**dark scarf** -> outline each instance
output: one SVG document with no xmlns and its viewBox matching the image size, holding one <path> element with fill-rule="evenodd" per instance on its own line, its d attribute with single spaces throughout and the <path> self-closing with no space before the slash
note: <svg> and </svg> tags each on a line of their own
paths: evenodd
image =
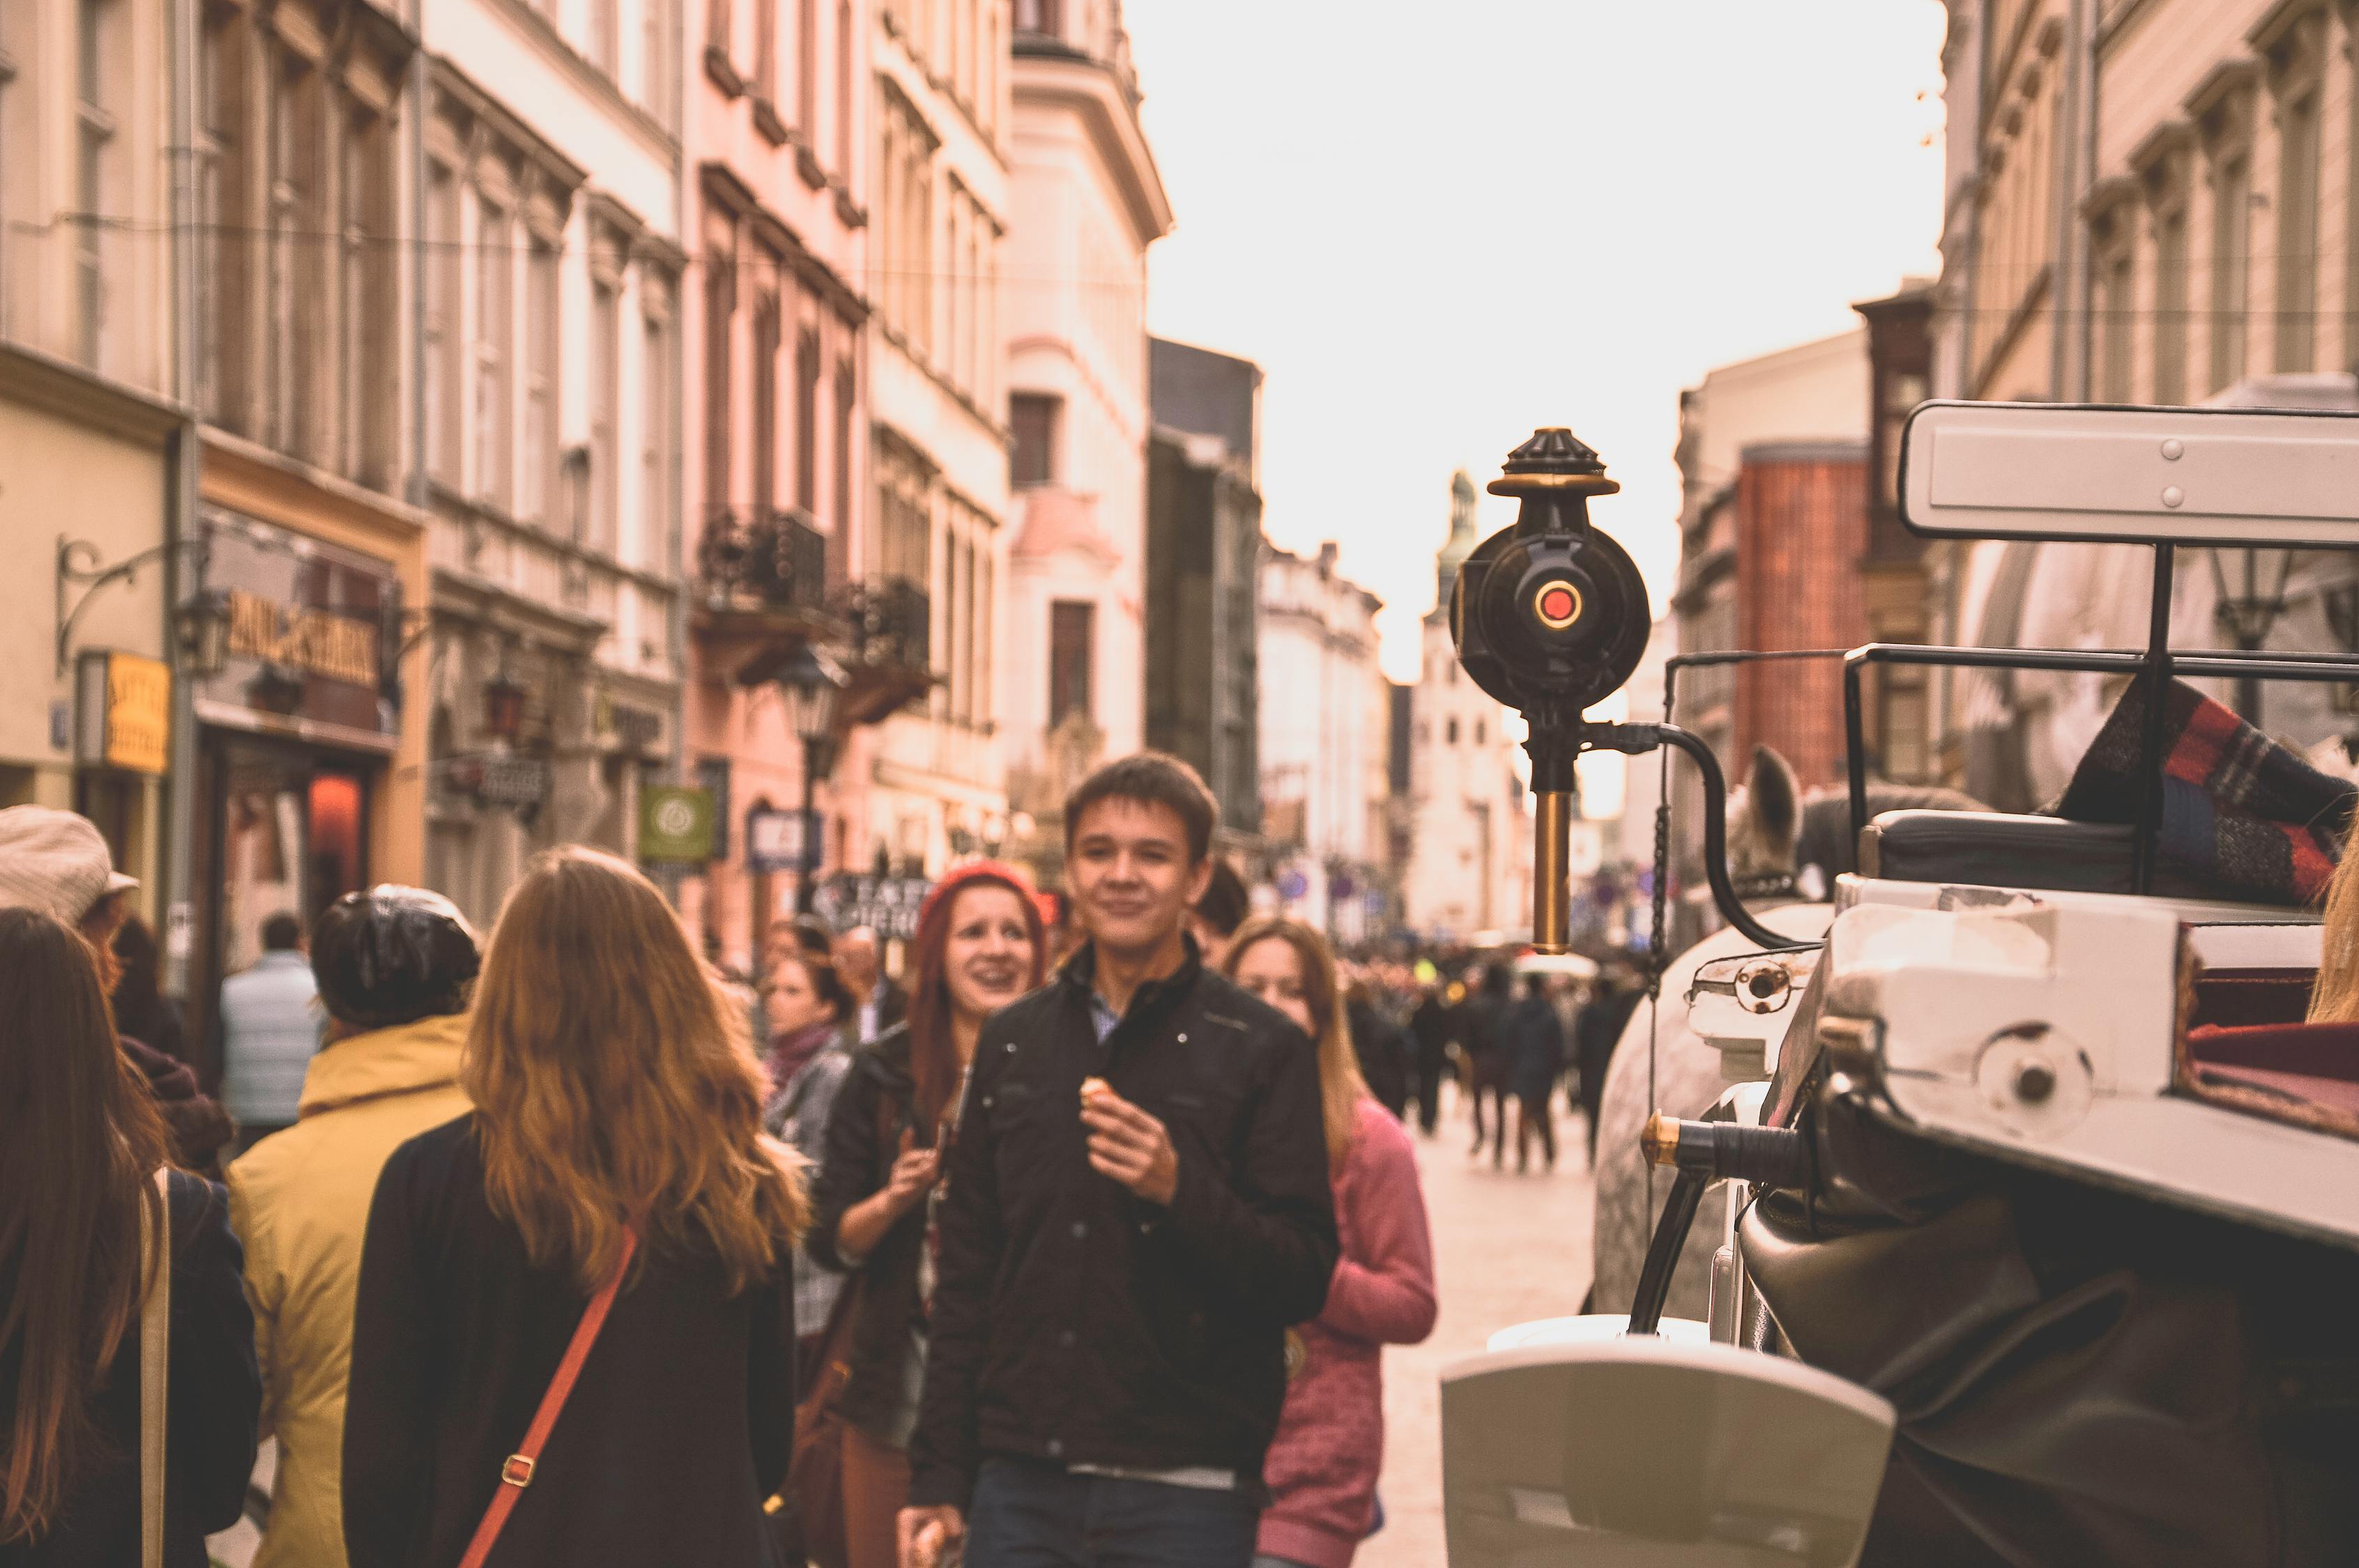
<svg viewBox="0 0 2359 1568">
<path fill-rule="evenodd" d="M 807 1025 L 786 1035 L 772 1039 L 768 1065 L 775 1093 L 785 1090 L 800 1070 L 833 1040 L 839 1027 L 835 1022 L 823 1021 Z"/>
<path fill-rule="evenodd" d="M 2333 871 L 2354 799 L 2353 785 L 2325 774 L 2192 687 L 2174 680 L 2166 697 L 2162 735 L 2164 768 L 2158 862 L 2207 882 L 2221 895 L 2300 905 L 2321 897 Z M 2146 708 L 2144 682 L 2132 682 L 2080 763 L 2054 815 L 2082 821 L 2135 822 L 2138 808 L 2137 762 Z"/>
</svg>

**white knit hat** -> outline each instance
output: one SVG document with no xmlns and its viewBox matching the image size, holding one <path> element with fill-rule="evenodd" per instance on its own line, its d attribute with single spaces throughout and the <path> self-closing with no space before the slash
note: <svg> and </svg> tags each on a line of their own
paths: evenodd
<svg viewBox="0 0 2359 1568">
<path fill-rule="evenodd" d="M 103 897 L 138 885 L 137 880 L 114 871 L 106 840 L 91 822 L 77 814 L 28 804 L 0 810 L 0 907 L 25 907 L 46 911 L 69 925 L 77 925 Z"/>
</svg>

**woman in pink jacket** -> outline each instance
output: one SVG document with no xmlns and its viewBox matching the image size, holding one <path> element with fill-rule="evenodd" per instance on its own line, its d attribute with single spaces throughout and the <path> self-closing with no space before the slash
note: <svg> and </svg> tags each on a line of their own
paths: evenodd
<svg viewBox="0 0 2359 1568">
<path fill-rule="evenodd" d="M 1251 920 L 1236 933 L 1223 968 L 1240 986 L 1294 1019 L 1317 1043 L 1330 1166 L 1341 1252 L 1321 1314 L 1288 1333 L 1288 1391 L 1263 1472 L 1272 1499 L 1261 1518 L 1255 1568 L 1346 1568 L 1372 1525 L 1384 1446 L 1382 1345 L 1419 1343 L 1434 1327 L 1436 1304 L 1430 1238 L 1410 1141 L 1403 1127 L 1370 1095 L 1357 1068 L 1328 946 L 1315 930 L 1288 919 Z"/>
</svg>

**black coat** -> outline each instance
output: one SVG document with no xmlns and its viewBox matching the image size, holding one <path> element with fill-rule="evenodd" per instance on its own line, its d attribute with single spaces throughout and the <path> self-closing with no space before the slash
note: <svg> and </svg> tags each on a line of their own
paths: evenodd
<svg viewBox="0 0 2359 1568">
<path fill-rule="evenodd" d="M 1397 1119 L 1403 1114 L 1409 1094 L 1409 1054 L 1400 1027 L 1386 1017 L 1370 1001 L 1357 1001 L 1347 1005 L 1347 1018 L 1358 1065 L 1371 1094 Z"/>
<path fill-rule="evenodd" d="M 169 1180 L 168 1207 L 173 1235 L 166 1474 L 165 1562 L 168 1568 L 205 1568 L 205 1537 L 236 1523 L 255 1459 L 261 1390 L 251 1317 L 244 1292 L 242 1249 L 229 1226 L 227 1195 L 217 1184 L 178 1172 Z M 136 1317 L 98 1393 L 92 1413 L 103 1453 L 68 1498 L 58 1522 L 37 1544 L 0 1542 L 0 1564 L 9 1568 L 129 1568 L 140 1562 L 140 1355 Z M 0 1301 L 12 1294 L 16 1283 L 12 1270 L 0 1271 Z"/>
<path fill-rule="evenodd" d="M 359 1281 L 343 1454 L 343 1524 L 351 1568 L 449 1568 L 460 1559 L 497 1486 L 503 1460 L 517 1447 L 587 1303 L 566 1269 L 531 1267 L 516 1229 L 490 1211 L 472 1113 L 407 1141 L 386 1162 L 371 1208 Z M 700 1568 L 766 1568 L 775 1563 L 760 1507 L 783 1480 L 791 1444 L 795 1346 L 790 1276 L 783 1259 L 773 1281 L 731 1298 L 716 1260 L 644 1253 L 635 1279 L 620 1295 L 490 1563 L 612 1568 L 692 1563 Z"/>
<path fill-rule="evenodd" d="M 1428 994 L 1412 1013 L 1408 1026 L 1414 1042 L 1419 1070 L 1422 1074 L 1438 1073 L 1445 1063 L 1448 1046 L 1456 1036 L 1457 1021 L 1450 1008 L 1436 996 Z"/>
<path fill-rule="evenodd" d="M 914 1125 L 909 1032 L 904 1024 L 858 1050 L 834 1100 L 825 1132 L 825 1153 L 812 1190 L 813 1218 L 804 1244 L 810 1256 L 826 1269 L 851 1272 L 838 1243 L 844 1212 L 886 1187 L 904 1130 L 913 1130 L 919 1142 L 930 1146 L 934 1129 Z M 837 1408 L 846 1421 L 881 1441 L 902 1404 L 908 1357 L 915 1353 L 911 1332 L 919 1313 L 919 1264 L 926 1222 L 926 1205 L 920 1202 L 900 1216 L 860 1264 L 860 1291 L 847 1381 Z"/>
<path fill-rule="evenodd" d="M 1166 981 L 1141 986 L 1103 1046 L 1091 1020 L 1092 953 L 1085 947 L 1051 983 L 990 1018 L 982 1033 L 950 1164 L 922 1410 L 911 1447 L 912 1503 L 967 1505 L 980 1460 L 990 1453 L 1131 1468 L 1231 1468 L 1254 1490 L 1285 1393 L 1283 1328 L 1319 1313 L 1338 1253 L 1314 1047 L 1291 1021 L 1200 965 L 1191 941 L 1183 967 Z M 1178 1191 L 1168 1208 L 1138 1197 L 1089 1167 L 1078 1089 L 1093 1075 L 1166 1124 L 1179 1156 Z"/>
</svg>

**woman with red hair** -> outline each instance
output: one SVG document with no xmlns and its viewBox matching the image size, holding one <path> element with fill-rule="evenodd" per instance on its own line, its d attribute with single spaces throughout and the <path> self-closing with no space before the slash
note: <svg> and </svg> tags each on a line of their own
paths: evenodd
<svg viewBox="0 0 2359 1568">
<path fill-rule="evenodd" d="M 832 1108 L 806 1248 L 813 1260 L 856 1277 L 848 1375 L 836 1407 L 843 1435 L 841 1474 L 847 1568 L 894 1568 L 897 1556 L 897 1520 L 910 1486 L 906 1447 L 916 1419 L 926 1347 L 926 1314 L 933 1280 L 929 1218 L 969 1065 L 985 1018 L 1042 983 L 1047 945 L 1036 896 L 1022 872 L 995 862 L 978 862 L 951 871 L 927 895 L 912 946 L 908 1019 L 860 1050 Z"/>
</svg>

